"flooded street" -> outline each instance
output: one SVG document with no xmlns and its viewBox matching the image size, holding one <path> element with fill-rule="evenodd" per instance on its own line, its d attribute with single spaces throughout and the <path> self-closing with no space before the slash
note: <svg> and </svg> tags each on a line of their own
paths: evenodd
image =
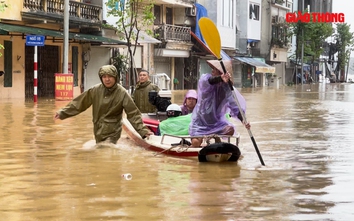
<svg viewBox="0 0 354 221">
<path fill-rule="evenodd" d="M 61 121 L 53 119 L 55 111 L 64 106 L 67 101 L 39 100 L 37 107 L 31 101 L 27 102 L 20 100 L 0 101 L 0 210 L 1 220 L 17 221 L 118 220 L 140 221 L 171 220 L 338 220 L 354 220 L 354 169 L 354 134 L 354 84 L 321 84 L 286 87 L 280 89 L 264 88 L 253 89 L 249 88 L 240 90 L 247 102 L 247 120 L 251 122 L 251 129 L 266 166 L 262 167 L 246 129 L 236 121 L 241 138 L 240 147 L 243 157 L 238 163 L 201 163 L 191 160 L 158 155 L 138 147 L 123 133 L 116 147 L 93 149 L 93 139 L 91 115 L 91 109 L 75 117 Z M 132 180 L 126 180 L 121 177 L 125 173 L 132 173 Z"/>
</svg>

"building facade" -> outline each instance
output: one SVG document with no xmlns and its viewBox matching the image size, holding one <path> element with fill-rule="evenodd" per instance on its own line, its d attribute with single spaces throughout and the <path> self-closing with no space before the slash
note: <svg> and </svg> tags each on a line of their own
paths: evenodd
<svg viewBox="0 0 354 221">
<path fill-rule="evenodd" d="M 285 21 L 285 15 L 296 7 L 302 7 L 297 0 L 274 0 L 268 1 L 252 0 L 155 0 L 153 11 L 155 19 L 153 26 L 149 27 L 154 32 L 154 36 L 149 36 L 141 31 L 143 37 L 139 39 L 136 53 L 134 59 L 134 66 L 137 70 L 146 69 L 152 74 L 152 80 L 163 77 L 166 81 L 162 89 L 183 90 L 197 88 L 197 82 L 200 75 L 210 71 L 205 60 L 216 58 L 198 33 L 198 19 L 205 16 L 210 18 L 218 28 L 221 41 L 223 59 L 231 59 L 233 63 L 233 79 L 236 87 L 251 87 L 274 86 L 278 84 L 286 84 L 287 79 L 285 75 L 288 64 L 288 57 L 292 49 L 291 40 L 287 36 L 287 25 Z M 26 45 L 25 36 L 30 35 L 45 35 L 45 46 L 39 47 L 38 60 L 38 96 L 43 97 L 54 97 L 54 73 L 62 73 L 63 51 L 63 2 L 54 0 L 38 0 L 28 1 L 7 1 L 11 7 L 0 13 L 0 43 L 6 46 L 3 55 L 0 59 L 0 70 L 7 70 L 4 75 L 0 76 L 0 98 L 31 98 L 33 94 L 33 47 Z M 70 6 L 69 27 L 69 70 L 74 76 L 74 95 L 78 95 L 83 91 L 98 83 L 97 71 L 101 65 L 112 63 L 113 51 L 118 50 L 122 51 L 126 50 L 124 42 L 115 30 L 104 28 L 104 23 L 113 24 L 116 20 L 107 16 L 106 0 L 94 0 L 76 1 L 69 1 Z M 310 8 L 325 10 L 331 10 L 331 1 L 321 1 L 317 4 L 303 0 L 304 4 L 310 4 Z M 124 80 L 123 85 L 128 84 Z"/>
<path fill-rule="evenodd" d="M 63 42 L 64 36 L 64 2 L 54 0 L 8 1 L 3 2 L 9 6 L 2 12 L 0 12 L 0 43 L 6 47 L 2 50 L 3 56 L 0 57 L 0 70 L 6 72 L 0 78 L 0 99 L 15 98 L 25 98 L 32 99 L 34 95 L 34 54 L 35 47 L 26 45 L 26 37 L 31 35 L 38 36 L 45 36 L 44 46 L 37 46 L 38 98 L 55 98 L 55 73 L 62 73 L 64 48 Z M 102 1 L 98 0 L 92 0 L 87 2 L 75 1 L 69 1 L 69 31 L 68 36 L 69 40 L 68 51 L 68 72 L 73 74 L 73 92 L 74 96 L 78 95 L 84 90 L 85 86 L 86 69 L 88 64 L 92 59 L 96 59 L 94 64 L 103 65 L 109 63 L 109 54 L 107 55 L 107 47 L 126 44 L 122 41 L 103 36 Z M 92 53 L 95 47 L 99 47 L 102 56 L 97 53 Z M 92 69 L 97 78 L 98 67 Z"/>
</svg>

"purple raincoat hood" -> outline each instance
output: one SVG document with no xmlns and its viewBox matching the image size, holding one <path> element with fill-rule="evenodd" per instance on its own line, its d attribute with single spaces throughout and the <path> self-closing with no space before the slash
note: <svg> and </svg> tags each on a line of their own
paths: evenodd
<svg viewBox="0 0 354 221">
<path fill-rule="evenodd" d="M 187 108 L 186 103 L 187 98 L 193 98 L 198 99 L 198 96 L 196 90 L 189 90 L 186 94 L 182 105 L 180 106 L 182 111 L 182 115 L 186 115 L 190 113 L 190 110 Z"/>
<path fill-rule="evenodd" d="M 184 106 L 186 103 L 187 98 L 191 98 L 198 99 L 197 93 L 196 90 L 188 90 L 185 96 L 183 104 Z"/>
</svg>

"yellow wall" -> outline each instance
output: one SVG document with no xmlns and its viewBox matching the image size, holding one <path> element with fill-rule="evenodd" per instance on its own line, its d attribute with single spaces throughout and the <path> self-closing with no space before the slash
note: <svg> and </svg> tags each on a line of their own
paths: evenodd
<svg viewBox="0 0 354 221">
<path fill-rule="evenodd" d="M 13 83 L 12 87 L 4 87 L 4 75 L 0 77 L 0 99 L 25 98 L 25 39 L 22 39 L 22 36 L 13 36 L 12 39 L 13 52 L 12 56 L 13 66 Z M 70 64 L 72 60 L 72 49 L 71 51 L 72 46 L 78 46 L 79 50 L 78 74 L 79 84 L 77 87 L 74 87 L 74 97 L 80 94 L 80 90 L 82 70 L 82 60 L 81 56 L 82 52 L 82 44 L 74 43 L 70 43 L 69 56 L 68 60 Z M 58 63 L 60 68 L 59 73 L 62 69 L 62 65 L 63 43 L 61 42 L 56 43 L 51 40 L 46 40 L 45 45 L 54 45 L 59 46 L 59 59 Z M 4 40 L 11 40 L 9 36 L 0 36 L 0 44 L 4 45 Z M 4 57 L 0 57 L 0 70 L 4 70 Z M 4 50 L 0 50 L 1 53 L 4 54 Z M 18 60 L 16 59 L 22 57 Z"/>
<path fill-rule="evenodd" d="M 0 77 L 0 98 L 20 98 L 24 97 L 24 62 L 24 51 L 22 47 L 21 46 L 22 38 L 20 37 L 16 37 L 14 36 L 12 40 L 13 42 L 13 52 L 12 56 L 13 64 L 13 82 L 12 87 L 4 87 L 4 75 Z M 10 36 L 0 37 L 0 44 L 2 44 L 3 45 L 5 40 L 10 41 Z M 4 70 L 4 58 L 3 55 L 0 59 L 0 70 Z M 21 60 L 17 61 L 17 56 L 21 56 Z M 1 53 L 4 54 L 4 50 L 1 50 Z M 25 44 L 24 42 L 23 45 Z M 23 68 L 22 66 L 23 63 Z M 20 73 L 15 73 L 18 72 Z"/>
<path fill-rule="evenodd" d="M 23 8 L 23 0 L 3 0 L 4 2 L 8 7 L 2 12 L 0 12 L 0 19 L 5 20 L 12 20 L 21 21 L 21 12 Z"/>
<path fill-rule="evenodd" d="M 182 104 L 184 100 L 184 98 L 188 90 L 175 90 L 171 91 L 171 103 L 175 103 L 181 105 L 182 105 Z"/>
</svg>

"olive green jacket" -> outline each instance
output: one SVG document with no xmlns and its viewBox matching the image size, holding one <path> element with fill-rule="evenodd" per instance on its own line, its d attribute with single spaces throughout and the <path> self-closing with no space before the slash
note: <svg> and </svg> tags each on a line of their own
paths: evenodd
<svg viewBox="0 0 354 221">
<path fill-rule="evenodd" d="M 143 83 L 138 83 L 132 96 L 134 101 L 136 105 L 142 113 L 152 113 L 156 112 L 156 107 L 149 102 L 149 92 L 153 90 L 157 91 L 158 92 L 160 90 L 158 86 L 154 84 L 150 81 L 149 80 Z"/>
<path fill-rule="evenodd" d="M 137 108 L 128 92 L 122 86 L 117 84 L 108 89 L 102 84 L 98 84 L 83 93 L 74 99 L 65 107 L 58 111 L 59 119 L 65 119 L 76 115 L 84 111 L 92 105 L 92 110 L 95 138 L 97 143 L 108 139 L 111 143 L 116 143 L 121 136 L 122 126 L 122 119 L 123 109 L 127 116 L 127 118 L 137 132 L 144 138 L 149 131 L 142 121 L 141 113 Z"/>
</svg>

